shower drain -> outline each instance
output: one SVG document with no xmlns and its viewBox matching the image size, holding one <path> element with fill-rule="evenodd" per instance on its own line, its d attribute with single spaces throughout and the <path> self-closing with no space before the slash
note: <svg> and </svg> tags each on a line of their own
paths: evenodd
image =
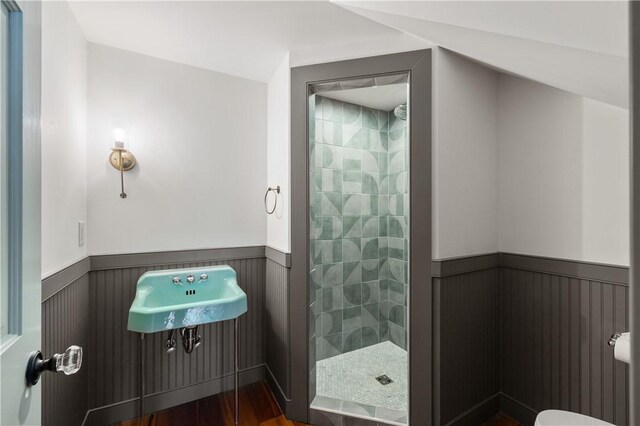
<svg viewBox="0 0 640 426">
<path fill-rule="evenodd" d="M 387 375 L 382 375 L 375 378 L 377 381 L 383 385 L 387 385 L 393 382 L 392 378 L 391 380 Z"/>
</svg>

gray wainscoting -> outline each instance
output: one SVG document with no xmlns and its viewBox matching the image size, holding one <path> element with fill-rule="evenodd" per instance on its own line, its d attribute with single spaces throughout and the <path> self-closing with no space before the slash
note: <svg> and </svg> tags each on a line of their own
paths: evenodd
<svg viewBox="0 0 640 426">
<path fill-rule="evenodd" d="M 89 341 L 89 259 L 84 259 L 61 272 L 43 280 L 42 325 L 42 352 L 45 357 L 60 353 L 73 344 L 81 346 L 86 351 Z M 91 356 L 85 351 L 84 365 L 78 373 L 71 375 L 45 373 L 41 378 L 43 388 L 42 425 L 78 425 L 82 423 L 88 408 L 87 390 L 89 383 L 87 360 Z"/>
<path fill-rule="evenodd" d="M 628 324 L 628 268 L 558 259 L 502 253 L 434 261 L 435 323 L 436 424 L 477 425 L 499 411 L 505 412 L 526 425 L 532 425 L 537 413 L 545 409 L 560 409 L 583 413 L 619 425 L 628 425 L 628 366 L 613 359 L 613 351 L 606 345 L 610 335 L 617 331 L 626 331 Z"/>
<path fill-rule="evenodd" d="M 266 348 L 266 362 L 269 373 L 269 382 L 280 406 L 285 410 L 287 403 L 290 398 L 290 370 L 289 335 L 289 284 L 290 260 L 268 250 L 266 264 L 265 320 L 267 325 Z"/>
<path fill-rule="evenodd" d="M 514 410 L 527 416 L 521 420 L 528 423 L 541 410 L 553 408 L 578 412 L 619 425 L 628 425 L 628 366 L 614 359 L 612 350 L 606 343 L 615 331 L 626 331 L 628 326 L 628 268 L 545 259 L 528 256 L 502 255 L 499 300 L 500 322 L 500 388 L 504 396 L 511 399 L 510 405 L 521 405 Z"/>
<path fill-rule="evenodd" d="M 283 334 L 281 317 L 273 323 L 273 309 L 268 313 L 264 306 L 270 306 L 266 299 L 267 265 L 264 246 L 242 248 L 101 256 L 84 259 L 85 273 L 76 277 L 77 265 L 43 281 L 43 335 L 45 355 L 63 350 L 70 344 L 80 344 L 86 349 L 82 371 L 74 376 L 45 376 L 43 424 L 59 425 L 88 424 L 107 424 L 135 417 L 138 409 L 140 336 L 127 330 L 128 309 L 134 297 L 137 278 L 148 270 L 199 267 L 226 263 L 237 271 L 239 284 L 248 295 L 248 312 L 240 318 L 240 353 L 241 383 L 247 383 L 264 379 L 267 359 L 267 332 L 270 336 Z M 168 335 L 158 333 L 147 335 L 145 341 L 147 411 L 154 411 L 217 393 L 233 386 L 233 322 L 201 326 L 202 344 L 192 355 L 186 355 L 180 345 L 173 354 L 166 354 L 162 346 Z M 272 258 L 289 260 L 288 256 L 272 251 Z M 273 370 L 282 375 L 282 367 L 274 364 Z M 271 324 L 278 327 L 275 332 L 270 329 Z"/>
<path fill-rule="evenodd" d="M 498 357 L 499 344 L 498 311 L 498 289 L 499 283 L 498 254 L 494 254 L 433 262 L 434 301 L 435 305 L 434 317 L 435 375 L 435 423 L 439 425 L 452 424 L 479 424 L 496 412 L 489 413 L 488 417 L 476 419 L 483 412 L 474 413 L 485 403 L 492 400 L 499 392 Z M 473 412 L 473 421 L 467 418 Z"/>
</svg>

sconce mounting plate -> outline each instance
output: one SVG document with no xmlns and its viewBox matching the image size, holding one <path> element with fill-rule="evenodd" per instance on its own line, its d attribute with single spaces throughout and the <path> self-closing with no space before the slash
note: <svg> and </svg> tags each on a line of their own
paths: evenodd
<svg viewBox="0 0 640 426">
<path fill-rule="evenodd" d="M 122 158 L 122 171 L 128 171 L 134 168 L 136 164 L 136 160 L 134 155 L 130 152 L 126 150 L 113 149 L 109 157 L 109 162 L 115 169 L 120 170 L 120 158 Z"/>
</svg>

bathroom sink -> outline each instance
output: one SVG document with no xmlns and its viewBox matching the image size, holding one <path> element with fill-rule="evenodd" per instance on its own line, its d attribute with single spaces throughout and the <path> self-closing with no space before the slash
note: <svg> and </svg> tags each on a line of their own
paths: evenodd
<svg viewBox="0 0 640 426">
<path fill-rule="evenodd" d="M 152 271 L 142 274 L 137 283 L 135 298 L 129 310 L 128 329 L 135 332 L 150 333 L 233 319 L 238 317 L 247 311 L 247 296 L 237 283 L 236 273 L 231 267 L 224 265 L 198 268 Z"/>
</svg>

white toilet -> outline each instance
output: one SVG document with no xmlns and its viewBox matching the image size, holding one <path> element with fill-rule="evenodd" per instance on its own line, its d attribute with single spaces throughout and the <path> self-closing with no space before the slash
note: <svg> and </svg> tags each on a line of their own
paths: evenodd
<svg viewBox="0 0 640 426">
<path fill-rule="evenodd" d="M 546 410 L 539 413 L 536 419 L 534 426 L 615 426 L 610 423 L 594 418 L 580 414 L 561 410 Z"/>
</svg>

